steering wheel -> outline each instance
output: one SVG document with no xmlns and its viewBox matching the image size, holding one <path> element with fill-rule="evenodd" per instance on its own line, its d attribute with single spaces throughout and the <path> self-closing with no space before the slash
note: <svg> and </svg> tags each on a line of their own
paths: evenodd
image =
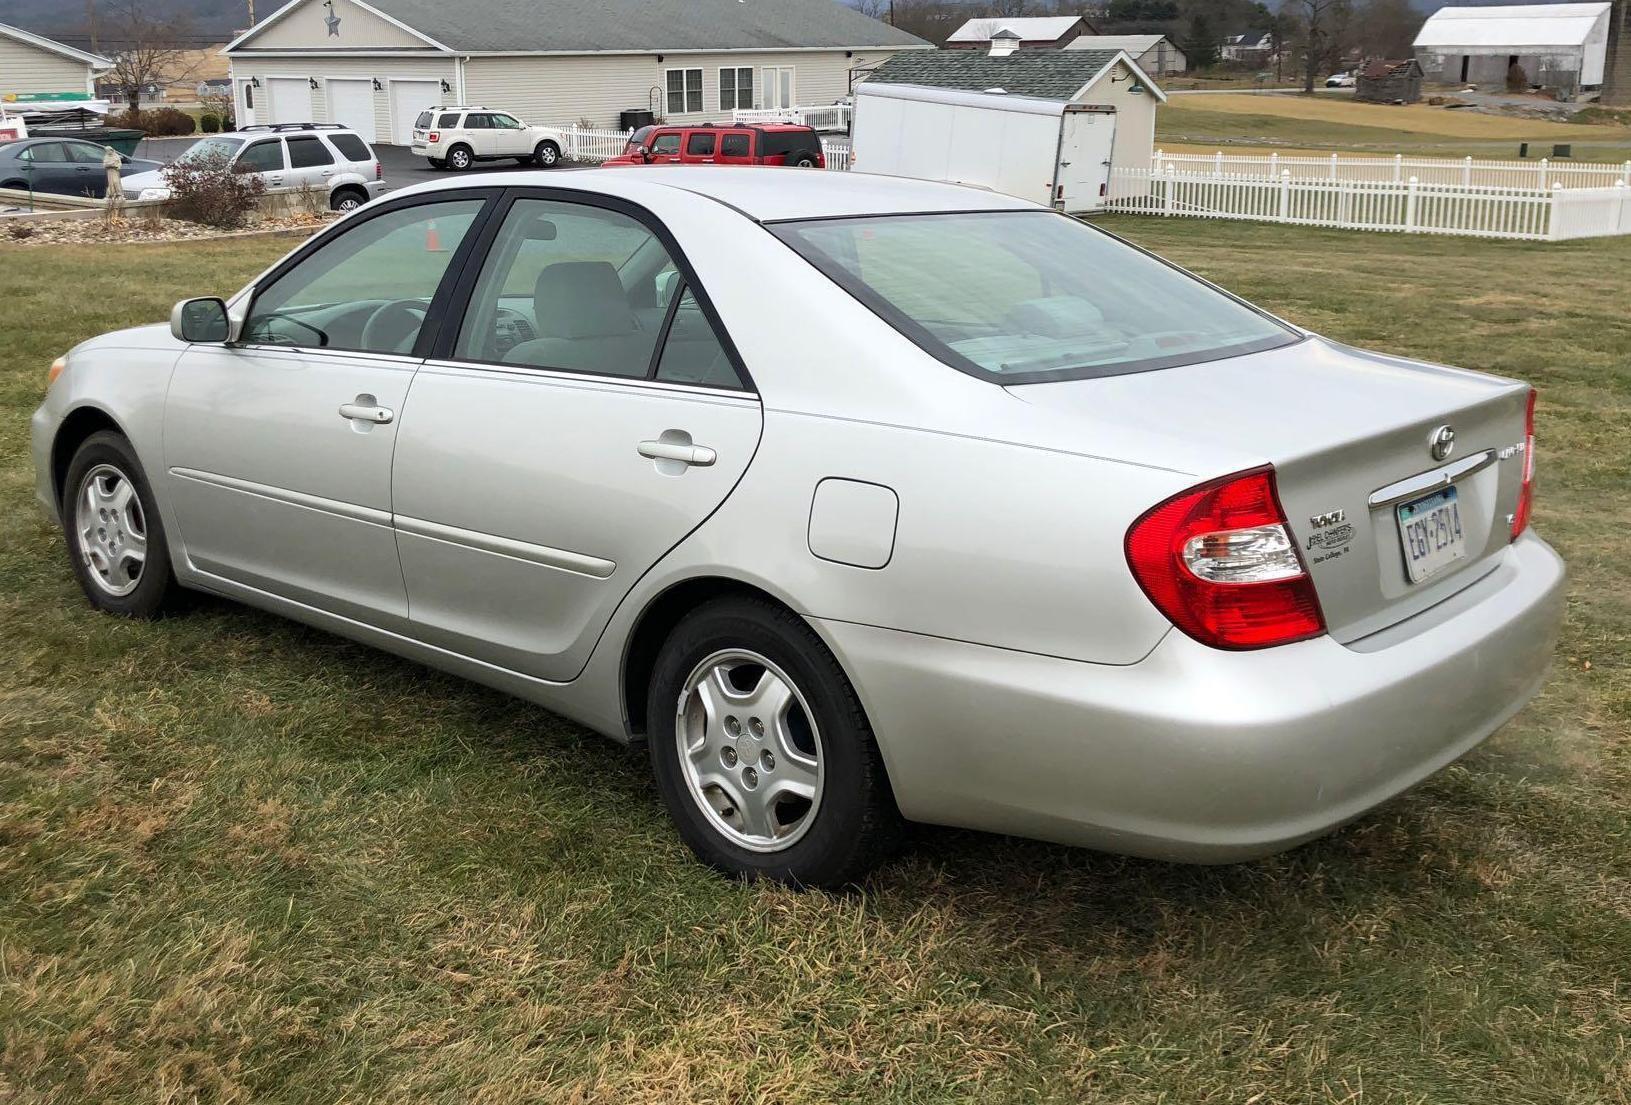
<svg viewBox="0 0 1631 1105">
<path fill-rule="evenodd" d="M 410 352 L 428 311 L 427 305 L 420 300 L 404 299 L 385 303 L 373 312 L 364 326 L 360 340 L 361 346 L 368 351 L 403 353 Z"/>
</svg>

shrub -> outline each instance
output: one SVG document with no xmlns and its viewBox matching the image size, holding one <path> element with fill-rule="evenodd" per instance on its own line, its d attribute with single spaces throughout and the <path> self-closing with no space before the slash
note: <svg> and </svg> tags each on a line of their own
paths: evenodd
<svg viewBox="0 0 1631 1105">
<path fill-rule="evenodd" d="M 212 113 L 206 113 L 201 115 L 200 122 L 200 129 L 202 133 L 209 134 L 218 133 L 221 128 L 221 122 L 220 117 Z"/>
<path fill-rule="evenodd" d="M 172 217 L 223 229 L 240 227 L 255 209 L 266 188 L 263 181 L 257 174 L 237 172 L 232 168 L 230 153 L 218 151 L 176 161 L 165 168 L 163 175 L 171 194 L 167 210 Z"/>
<path fill-rule="evenodd" d="M 150 111 L 126 112 L 111 118 L 111 125 L 144 131 L 148 136 L 159 137 L 187 136 L 196 132 L 197 124 L 191 116 L 175 108 L 163 107 Z"/>
</svg>

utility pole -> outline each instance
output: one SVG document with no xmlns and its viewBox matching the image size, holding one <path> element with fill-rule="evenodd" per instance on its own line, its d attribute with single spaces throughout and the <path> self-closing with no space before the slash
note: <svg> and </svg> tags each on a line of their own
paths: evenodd
<svg viewBox="0 0 1631 1105">
<path fill-rule="evenodd" d="M 90 40 L 90 52 L 99 53 L 99 40 L 95 0 L 86 0 L 87 24 Z"/>
<path fill-rule="evenodd" d="M 255 0 L 247 0 L 248 18 L 248 23 L 251 28 L 256 24 L 255 6 Z"/>
</svg>

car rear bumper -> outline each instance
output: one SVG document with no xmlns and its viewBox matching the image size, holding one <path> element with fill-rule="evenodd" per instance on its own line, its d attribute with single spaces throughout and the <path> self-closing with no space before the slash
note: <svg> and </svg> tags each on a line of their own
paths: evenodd
<svg viewBox="0 0 1631 1105">
<path fill-rule="evenodd" d="M 1094 665 L 845 623 L 813 620 L 857 685 L 887 762 L 898 802 L 908 818 L 1188 862 L 1230 862 L 1274 853 L 1326 833 L 1427 778 L 1480 743 L 1533 697 L 1546 676 L 1563 607 L 1565 566 L 1549 546 L 1531 533 L 1504 551 L 1495 570 L 1450 599 L 1386 631 L 1345 646 L 1327 637 L 1256 652 L 1222 653 L 1172 630 L 1144 661 L 1125 667 Z"/>
</svg>

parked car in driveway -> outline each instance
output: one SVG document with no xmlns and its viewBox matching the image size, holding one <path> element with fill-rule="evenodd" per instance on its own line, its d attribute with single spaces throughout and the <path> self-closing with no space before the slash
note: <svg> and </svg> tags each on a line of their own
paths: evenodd
<svg viewBox="0 0 1631 1105">
<path fill-rule="evenodd" d="M 227 158 L 234 171 L 258 174 L 271 194 L 311 189 L 327 197 L 331 210 L 352 211 L 387 191 L 381 163 L 368 143 L 352 130 L 332 124 L 263 124 L 201 139 L 176 158 L 176 163 L 218 156 Z M 135 200 L 166 199 L 171 193 L 162 168 L 122 178 L 126 197 Z"/>
<path fill-rule="evenodd" d="M 1533 529 L 1534 391 L 1514 380 L 1364 352 L 1309 334 L 1083 222 L 989 191 L 887 177 L 678 167 L 457 179 L 395 192 L 309 240 L 230 299 L 188 299 L 163 324 L 106 334 L 59 359 L 31 429 L 39 501 L 64 527 L 69 566 L 95 608 L 149 617 L 190 588 L 236 599 L 517 694 L 621 741 L 644 741 L 663 801 L 695 854 L 726 872 L 806 884 L 844 883 L 886 854 L 904 819 L 971 827 L 1175 860 L 1221 862 L 1265 855 L 1322 834 L 1419 782 L 1473 748 L 1533 696 L 1546 672 L 1563 605 L 1564 565 Z"/>
<path fill-rule="evenodd" d="M 825 168 L 826 160 L 820 136 L 811 127 L 796 124 L 769 123 L 753 125 L 704 124 L 689 126 L 658 125 L 641 128 L 632 134 L 622 155 L 603 162 L 603 167 L 663 164 L 771 165 L 805 168 Z"/>
<path fill-rule="evenodd" d="M 103 198 L 107 191 L 107 173 L 103 165 L 105 147 L 88 141 L 50 137 L 43 137 L 0 143 L 0 187 L 63 195 Z M 161 168 L 161 163 L 120 155 L 123 174 L 141 174 Z"/>
<path fill-rule="evenodd" d="M 555 128 L 527 125 L 511 114 L 478 106 L 442 106 L 424 110 L 416 119 L 411 139 L 412 152 L 427 159 L 433 168 L 461 171 L 473 168 L 478 162 L 511 159 L 523 164 L 533 163 L 540 168 L 552 168 L 560 163 L 569 146 L 564 133 Z"/>
<path fill-rule="evenodd" d="M 1357 86 L 1357 75 L 1351 72 L 1340 72 L 1330 75 L 1325 82 L 1325 88 L 1351 88 Z"/>
</svg>

